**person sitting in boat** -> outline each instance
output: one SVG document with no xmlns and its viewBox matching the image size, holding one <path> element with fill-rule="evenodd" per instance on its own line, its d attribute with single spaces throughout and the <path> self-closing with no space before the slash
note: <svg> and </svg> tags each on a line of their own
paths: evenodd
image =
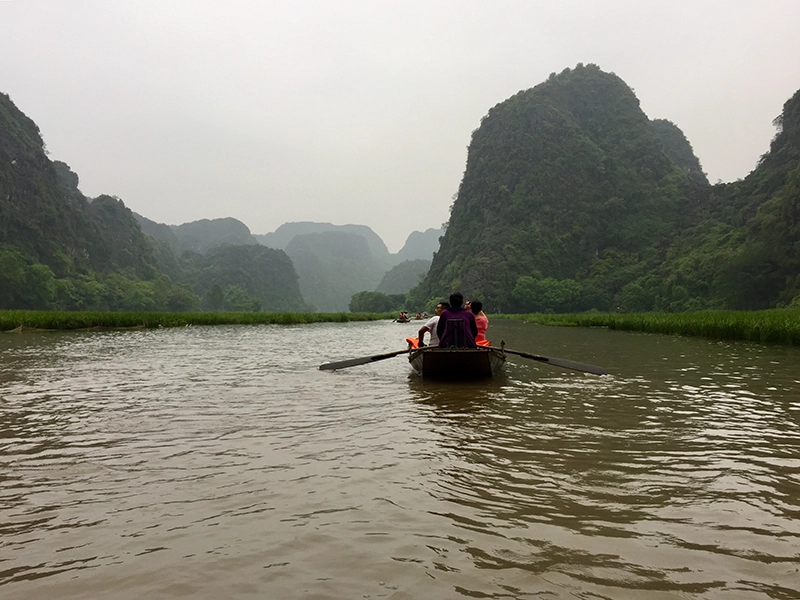
<svg viewBox="0 0 800 600">
<path fill-rule="evenodd" d="M 440 340 L 439 347 L 478 347 L 474 339 L 478 334 L 477 326 L 474 315 L 464 307 L 464 298 L 460 292 L 454 292 L 449 299 L 450 307 L 441 313 L 437 326 L 437 334 Z"/>
<path fill-rule="evenodd" d="M 488 318 L 482 310 L 482 302 L 479 300 L 473 300 L 466 305 L 475 317 L 476 323 L 478 330 L 478 334 L 475 339 L 477 345 L 490 345 L 490 342 L 485 337 L 486 330 L 488 329 Z"/>
<path fill-rule="evenodd" d="M 429 346 L 439 346 L 439 338 L 437 334 L 437 326 L 441 313 L 450 306 L 448 302 L 443 301 L 436 305 L 435 315 L 428 320 L 420 329 L 418 333 L 418 342 L 417 347 L 425 347 L 424 338 L 426 332 L 430 333 Z"/>
</svg>

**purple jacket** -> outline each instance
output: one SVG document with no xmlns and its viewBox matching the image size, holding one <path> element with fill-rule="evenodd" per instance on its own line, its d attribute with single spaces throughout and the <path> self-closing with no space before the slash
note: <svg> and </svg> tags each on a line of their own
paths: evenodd
<svg viewBox="0 0 800 600">
<path fill-rule="evenodd" d="M 474 315 L 472 312 L 463 307 L 452 307 L 443 311 L 437 325 L 437 334 L 440 340 L 439 347 L 478 347 L 474 339 L 478 334 L 478 330 Z"/>
</svg>

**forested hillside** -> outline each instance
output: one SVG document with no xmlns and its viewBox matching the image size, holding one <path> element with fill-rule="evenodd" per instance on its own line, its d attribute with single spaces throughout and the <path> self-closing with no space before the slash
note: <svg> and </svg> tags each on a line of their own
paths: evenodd
<svg viewBox="0 0 800 600">
<path fill-rule="evenodd" d="M 199 249 L 218 248 L 206 254 L 180 254 L 181 235 L 171 238 L 169 228 L 133 214 L 120 199 L 105 195 L 89 200 L 78 190 L 79 178 L 63 163 L 49 160 L 37 125 L 17 108 L 6 94 L 0 94 L 0 308 L 91 310 L 193 310 L 204 305 L 220 309 L 243 310 L 306 310 L 297 282 L 297 276 L 285 252 L 259 247 L 253 238 L 248 239 L 234 220 L 223 220 L 223 234 L 218 226 L 215 241 Z M 205 223 L 189 232 L 203 231 L 192 243 L 204 241 L 211 235 Z M 225 241 L 244 241 L 253 247 L 222 246 Z"/>
<path fill-rule="evenodd" d="M 429 309 L 454 289 L 483 300 L 487 312 L 672 311 L 800 306 L 800 91 L 787 101 L 775 121 L 778 133 L 754 170 L 746 178 L 730 184 L 710 185 L 686 137 L 674 122 L 648 119 L 629 85 L 594 65 L 577 65 L 492 107 L 472 135 L 465 172 L 444 233 L 434 229 L 412 234 L 401 253 L 392 255 L 369 226 L 289 222 L 267 236 L 255 236 L 237 219 L 204 220 L 177 226 L 165 226 L 133 213 L 116 197 L 105 195 L 89 200 L 79 191 L 79 178 L 65 163 L 49 160 L 37 125 L 0 93 L 0 308 L 113 310 L 347 310 L 355 293 L 363 291 L 355 305 L 366 308 L 375 298 L 396 308 L 401 292 L 427 270 L 424 256 L 436 252 L 423 280 L 407 294 L 405 305 L 409 310 Z M 417 252 L 416 259 L 389 269 Z"/>
<path fill-rule="evenodd" d="M 471 297 L 483 297 L 485 308 L 493 312 L 657 310 L 675 311 L 708 308 L 764 308 L 790 302 L 798 293 L 798 155 L 797 96 L 788 102 L 778 123 L 782 129 L 756 170 L 742 182 L 710 187 L 686 138 L 673 122 L 649 120 L 632 91 L 620 78 L 593 65 L 578 65 L 514 96 L 491 109 L 471 138 L 466 168 L 439 251 L 425 280 L 409 294 L 409 306 L 423 306 L 458 288 Z"/>
<path fill-rule="evenodd" d="M 786 305 L 800 306 L 800 90 L 784 104 L 782 113 L 775 120 L 778 131 L 767 153 L 763 155 L 757 167 L 745 179 L 726 185 L 715 185 L 709 191 L 697 213 L 695 224 L 676 240 L 663 267 L 656 275 L 662 282 L 663 297 L 671 298 L 676 309 L 714 307 L 750 310 Z M 641 283 L 645 290 L 657 288 L 646 280 Z"/>
<path fill-rule="evenodd" d="M 78 177 L 63 163 L 53 162 L 47 157 L 38 127 L 13 104 L 7 95 L 0 93 L 0 308 L 24 308 L 111 309 L 161 305 L 180 310 L 193 307 L 197 299 L 191 292 L 160 275 L 153 252 L 129 210 L 120 201 L 104 195 L 90 202 L 78 190 Z"/>
</svg>

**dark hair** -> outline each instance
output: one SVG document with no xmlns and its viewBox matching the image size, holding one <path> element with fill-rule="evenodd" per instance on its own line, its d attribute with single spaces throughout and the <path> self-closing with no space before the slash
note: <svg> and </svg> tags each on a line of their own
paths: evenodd
<svg viewBox="0 0 800 600">
<path fill-rule="evenodd" d="M 450 295 L 449 299 L 450 307 L 463 307 L 464 301 L 463 294 L 459 292 L 455 292 Z"/>
<path fill-rule="evenodd" d="M 481 301 L 479 300 L 472 300 L 471 303 L 471 312 L 476 315 L 480 313 L 482 309 L 483 305 Z"/>
<path fill-rule="evenodd" d="M 451 307 L 450 306 L 449 302 L 445 301 L 442 301 L 437 304 L 441 305 L 444 310 L 445 310 Z"/>
</svg>

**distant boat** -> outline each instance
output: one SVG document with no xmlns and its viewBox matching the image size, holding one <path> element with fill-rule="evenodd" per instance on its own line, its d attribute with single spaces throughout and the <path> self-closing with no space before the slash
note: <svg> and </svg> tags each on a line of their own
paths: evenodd
<svg viewBox="0 0 800 600">
<path fill-rule="evenodd" d="M 410 350 L 409 361 L 413 369 L 423 377 L 454 380 L 481 379 L 491 378 L 500 374 L 505 366 L 506 354 L 502 349 L 490 347 L 466 348 L 454 348 L 425 347 Z"/>
</svg>

